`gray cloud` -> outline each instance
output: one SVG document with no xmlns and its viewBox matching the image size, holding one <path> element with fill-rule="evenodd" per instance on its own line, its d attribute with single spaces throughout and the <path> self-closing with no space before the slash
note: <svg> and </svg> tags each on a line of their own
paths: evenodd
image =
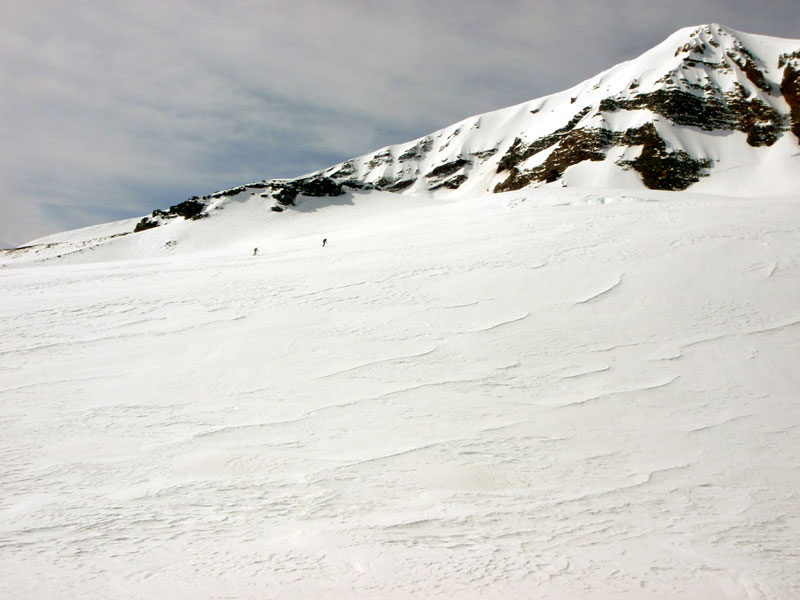
<svg viewBox="0 0 800 600">
<path fill-rule="evenodd" d="M 6 3 L 0 10 L 0 187 L 3 199 L 0 240 L 16 244 L 49 232 L 140 214 L 198 194 L 255 179 L 298 175 L 385 145 L 415 138 L 465 117 L 561 90 L 650 48 L 678 28 L 713 21 L 755 33 L 796 38 L 800 20 L 794 0 L 773 1 L 767 5 L 727 0 L 679 0 L 655 6 L 648 2 L 616 0 L 590 4 L 575 0 L 440 3 L 417 0 L 399 2 L 351 1 L 347 4 L 305 0 L 163 2 L 152 0 L 124 3 L 85 0 L 73 2 Z"/>
</svg>

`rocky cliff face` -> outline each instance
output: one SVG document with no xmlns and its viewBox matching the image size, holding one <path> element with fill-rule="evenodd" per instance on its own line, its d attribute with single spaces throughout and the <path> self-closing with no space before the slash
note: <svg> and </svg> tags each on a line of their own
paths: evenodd
<svg viewBox="0 0 800 600">
<path fill-rule="evenodd" d="M 611 184 L 633 181 L 619 174 L 635 172 L 641 185 L 652 189 L 683 190 L 704 178 L 737 166 L 737 160 L 755 162 L 769 150 L 796 155 L 800 138 L 800 41 L 744 34 L 714 24 L 680 31 L 640 57 L 610 69 L 566 91 L 517 106 L 470 118 L 417 140 L 385 148 L 299 178 L 252 183 L 190 200 L 142 219 L 136 230 L 157 226 L 179 216 L 189 219 L 202 218 L 233 195 L 256 194 L 271 201 L 273 211 L 281 212 L 301 198 L 341 195 L 350 189 L 391 191 L 400 194 L 438 194 L 500 192 L 549 183 L 567 184 L 568 175 L 580 184 L 585 165 L 594 165 L 594 175 Z"/>
</svg>

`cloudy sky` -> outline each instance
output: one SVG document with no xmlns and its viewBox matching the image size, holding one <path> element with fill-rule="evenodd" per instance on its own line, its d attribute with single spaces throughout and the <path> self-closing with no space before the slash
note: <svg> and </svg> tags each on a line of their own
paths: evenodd
<svg viewBox="0 0 800 600">
<path fill-rule="evenodd" d="M 28 1 L 0 1 L 0 247 L 17 245 L 47 233 L 139 215 L 222 188 L 264 178 L 300 175 L 391 143 L 407 141 L 466 117 L 559 91 L 654 46 L 680 27 L 713 22 L 754 33 L 800 38 L 799 0 L 676 0 L 654 3 L 635 0 L 528 0 L 438 2 L 431 0 L 291 0 L 246 0 Z"/>
</svg>

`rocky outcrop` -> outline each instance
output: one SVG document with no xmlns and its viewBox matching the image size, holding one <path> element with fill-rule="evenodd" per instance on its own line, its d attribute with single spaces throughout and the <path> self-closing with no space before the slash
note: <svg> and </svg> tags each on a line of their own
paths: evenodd
<svg viewBox="0 0 800 600">
<path fill-rule="evenodd" d="M 154 211 L 153 216 L 167 216 L 172 215 L 194 220 L 205 217 L 204 209 L 206 208 L 206 204 L 197 197 L 193 197 L 185 201 L 170 207 L 169 211 Z"/>
<path fill-rule="evenodd" d="M 273 180 L 268 183 L 271 195 L 276 201 L 285 206 L 294 205 L 296 198 L 300 195 L 311 197 L 340 196 L 345 193 L 342 185 L 330 177 L 320 176 L 314 176 L 306 178 L 289 180 Z"/>
<path fill-rule="evenodd" d="M 764 74 L 757 65 L 757 60 L 750 51 L 746 49 L 738 39 L 734 43 L 734 49 L 728 51 L 726 54 L 737 67 L 744 72 L 747 77 L 755 86 L 768 94 L 772 94 L 772 86 L 766 79 Z"/>
<path fill-rule="evenodd" d="M 465 174 L 461 174 L 454 177 L 449 178 L 432 185 L 429 189 L 431 191 L 444 188 L 449 189 L 455 189 L 459 188 L 462 184 L 466 182 L 468 178 Z"/>
<path fill-rule="evenodd" d="M 384 190 L 397 193 L 402 191 L 410 187 L 415 183 L 416 183 L 416 179 L 411 178 L 409 179 L 400 179 L 394 183 L 390 184 L 385 187 L 379 188 Z"/>
<path fill-rule="evenodd" d="M 178 217 L 182 217 L 187 220 L 197 220 L 208 216 L 204 211 L 207 205 L 196 196 L 194 196 L 183 202 L 172 206 L 167 210 L 162 210 L 158 209 L 153 211 L 150 217 L 145 217 L 138 222 L 134 229 L 134 233 L 154 228 L 159 226 L 164 222 Z"/>
<path fill-rule="evenodd" d="M 224 197 L 233 196 L 246 191 L 247 187 L 245 186 L 239 186 L 237 187 L 219 191 L 213 193 L 208 196 L 204 196 L 204 199 L 213 198 L 211 199 L 216 199 Z"/>
<path fill-rule="evenodd" d="M 556 144 L 563 141 L 567 136 L 584 117 L 591 111 L 592 107 L 588 106 L 577 112 L 564 126 L 557 129 L 550 134 L 542 137 L 529 144 L 524 143 L 520 138 L 516 138 L 513 144 L 500 160 L 497 167 L 497 172 L 499 173 L 505 170 L 512 170 L 526 160 L 542 151 L 547 149 Z"/>
<path fill-rule="evenodd" d="M 505 163 L 510 173 L 507 179 L 495 186 L 494 192 L 517 190 L 534 183 L 553 182 L 561 178 L 568 167 L 587 161 L 601 161 L 606 158 L 608 150 L 614 146 L 642 146 L 641 155 L 635 159 L 618 163 L 619 166 L 636 170 L 649 188 L 664 190 L 683 190 L 700 179 L 703 170 L 712 166 L 709 159 L 695 159 L 685 152 L 678 150 L 669 151 L 653 123 L 648 123 L 641 127 L 629 129 L 622 133 L 603 128 L 578 128 L 567 134 L 541 164 L 527 170 L 522 170 L 509 159 Z M 525 156 L 525 152 L 520 152 L 517 147 L 517 156 Z"/>
<path fill-rule="evenodd" d="M 651 189 L 676 191 L 685 189 L 700 179 L 703 170 L 712 166 L 712 161 L 708 159 L 696 159 L 683 150 L 668 150 L 663 140 L 651 122 L 641 127 L 629 129 L 621 137 L 615 136 L 615 141 L 618 145 L 629 146 L 642 146 L 641 154 L 634 160 L 619 162 L 620 166 L 630 166 L 639 173 L 644 184 Z"/>
<path fill-rule="evenodd" d="M 150 229 L 158 227 L 160 223 L 147 217 L 144 217 L 137 223 L 134 229 L 133 233 L 136 233 Z"/>
<path fill-rule="evenodd" d="M 717 153 L 717 138 L 727 137 L 725 144 L 747 144 L 752 148 L 770 147 L 786 138 L 800 141 L 800 49 L 778 55 L 786 49 L 784 41 L 778 46 L 767 41 L 747 48 L 735 31 L 714 24 L 672 35 L 669 42 L 620 68 L 615 67 L 570 91 L 486 115 L 471 118 L 409 143 L 387 147 L 297 179 L 264 180 L 192 199 L 143 219 L 137 226 L 137 231 L 157 226 L 179 216 L 189 220 L 204 217 L 210 201 L 259 190 L 273 212 L 283 212 L 296 203 L 298 197 L 340 196 L 349 188 L 409 194 L 428 191 L 455 190 L 473 180 L 477 191 L 497 174 L 501 175 L 495 192 L 520 189 L 533 184 L 559 181 L 571 167 L 588 162 L 606 161 L 609 167 L 634 170 L 648 188 L 681 191 L 701 179 L 712 166 L 711 155 L 735 156 L 735 152 Z M 627 148 L 614 153 L 614 164 L 608 159 L 612 149 Z M 748 150 L 741 160 L 752 160 Z M 704 156 L 697 148 L 708 148 Z"/>
<path fill-rule="evenodd" d="M 466 165 L 470 164 L 469 160 L 462 158 L 457 159 L 438 166 L 425 175 L 426 178 L 442 178 L 455 173 Z"/>
<path fill-rule="evenodd" d="M 678 89 L 662 89 L 636 95 L 632 98 L 607 98 L 601 101 L 599 108 L 600 112 L 607 111 L 648 109 L 678 125 L 696 127 L 705 131 L 724 130 L 738 130 L 748 134 L 747 141 L 751 146 L 771 145 L 785 129 L 785 119 L 775 110 L 763 101 L 756 98 L 747 98 L 745 89 L 740 86 L 733 91 L 723 94 L 713 89 L 705 90 L 708 95 L 701 96 Z"/>
<path fill-rule="evenodd" d="M 500 161 L 497 171 L 508 170 L 511 174 L 503 181 L 495 186 L 494 192 L 500 192 L 520 189 L 534 183 L 555 181 L 561 177 L 568 167 L 587 160 L 596 161 L 605 159 L 607 148 L 613 144 L 614 134 L 610 130 L 602 128 L 579 128 L 564 134 L 551 134 L 526 146 L 518 137 Z M 547 157 L 543 163 L 528 170 L 523 170 L 521 164 L 529 158 L 550 147 L 555 143 L 559 144 Z"/>
<path fill-rule="evenodd" d="M 780 88 L 782 94 L 790 109 L 791 131 L 800 141 L 800 65 L 796 66 L 794 62 L 787 62 L 784 68 L 784 72 Z M 798 51 L 789 56 L 800 55 L 800 51 Z M 797 62 L 800 62 L 800 58 L 796 58 Z"/>
<path fill-rule="evenodd" d="M 428 153 L 433 148 L 433 139 L 427 137 L 422 140 L 398 156 L 398 161 L 402 163 L 403 162 L 420 159 Z"/>
<path fill-rule="evenodd" d="M 702 157 L 694 158 L 682 150 L 669 151 L 653 124 L 619 133 L 603 128 L 573 128 L 589 112 L 585 109 L 578 113 L 564 126 L 547 135 L 527 144 L 518 137 L 498 163 L 498 172 L 509 171 L 509 176 L 494 188 L 496 192 L 519 189 L 533 183 L 555 181 L 563 175 L 567 168 L 585 161 L 599 161 L 604 159 L 609 148 L 613 146 L 643 146 L 641 156 L 623 164 L 638 171 L 647 186 L 654 189 L 681 190 L 699 180 L 703 170 L 711 166 L 710 160 Z M 745 89 L 740 86 L 732 92 L 724 94 L 713 89 L 705 89 L 703 96 L 677 89 L 661 89 L 628 97 L 610 97 L 600 101 L 599 112 L 648 109 L 678 125 L 697 127 L 705 131 L 722 130 L 738 130 L 747 134 L 747 143 L 755 147 L 772 145 L 786 128 L 786 119 L 762 100 L 746 97 Z M 530 158 L 556 144 L 556 147 L 541 164 L 526 170 L 521 169 L 521 165 Z M 703 53 L 704 47 L 694 47 L 691 51 Z M 788 94 L 800 97 L 796 87 Z M 796 76 L 790 76 L 788 80 L 796 82 Z"/>
</svg>

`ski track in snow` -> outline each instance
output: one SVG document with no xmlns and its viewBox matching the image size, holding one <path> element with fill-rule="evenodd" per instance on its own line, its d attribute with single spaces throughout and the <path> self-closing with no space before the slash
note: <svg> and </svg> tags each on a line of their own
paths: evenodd
<svg viewBox="0 0 800 600">
<path fill-rule="evenodd" d="M 513 210 L 487 208 L 487 198 L 407 211 L 376 238 L 373 221 L 360 221 L 359 205 L 332 220 L 329 248 L 295 235 L 260 243 L 264 256 L 220 254 L 56 267 L 0 269 L 0 598 L 453 598 L 799 598 L 800 516 L 799 338 L 800 250 L 800 206 L 795 200 L 741 199 L 677 195 L 659 201 L 557 204 L 546 191 L 514 192 Z"/>
</svg>

